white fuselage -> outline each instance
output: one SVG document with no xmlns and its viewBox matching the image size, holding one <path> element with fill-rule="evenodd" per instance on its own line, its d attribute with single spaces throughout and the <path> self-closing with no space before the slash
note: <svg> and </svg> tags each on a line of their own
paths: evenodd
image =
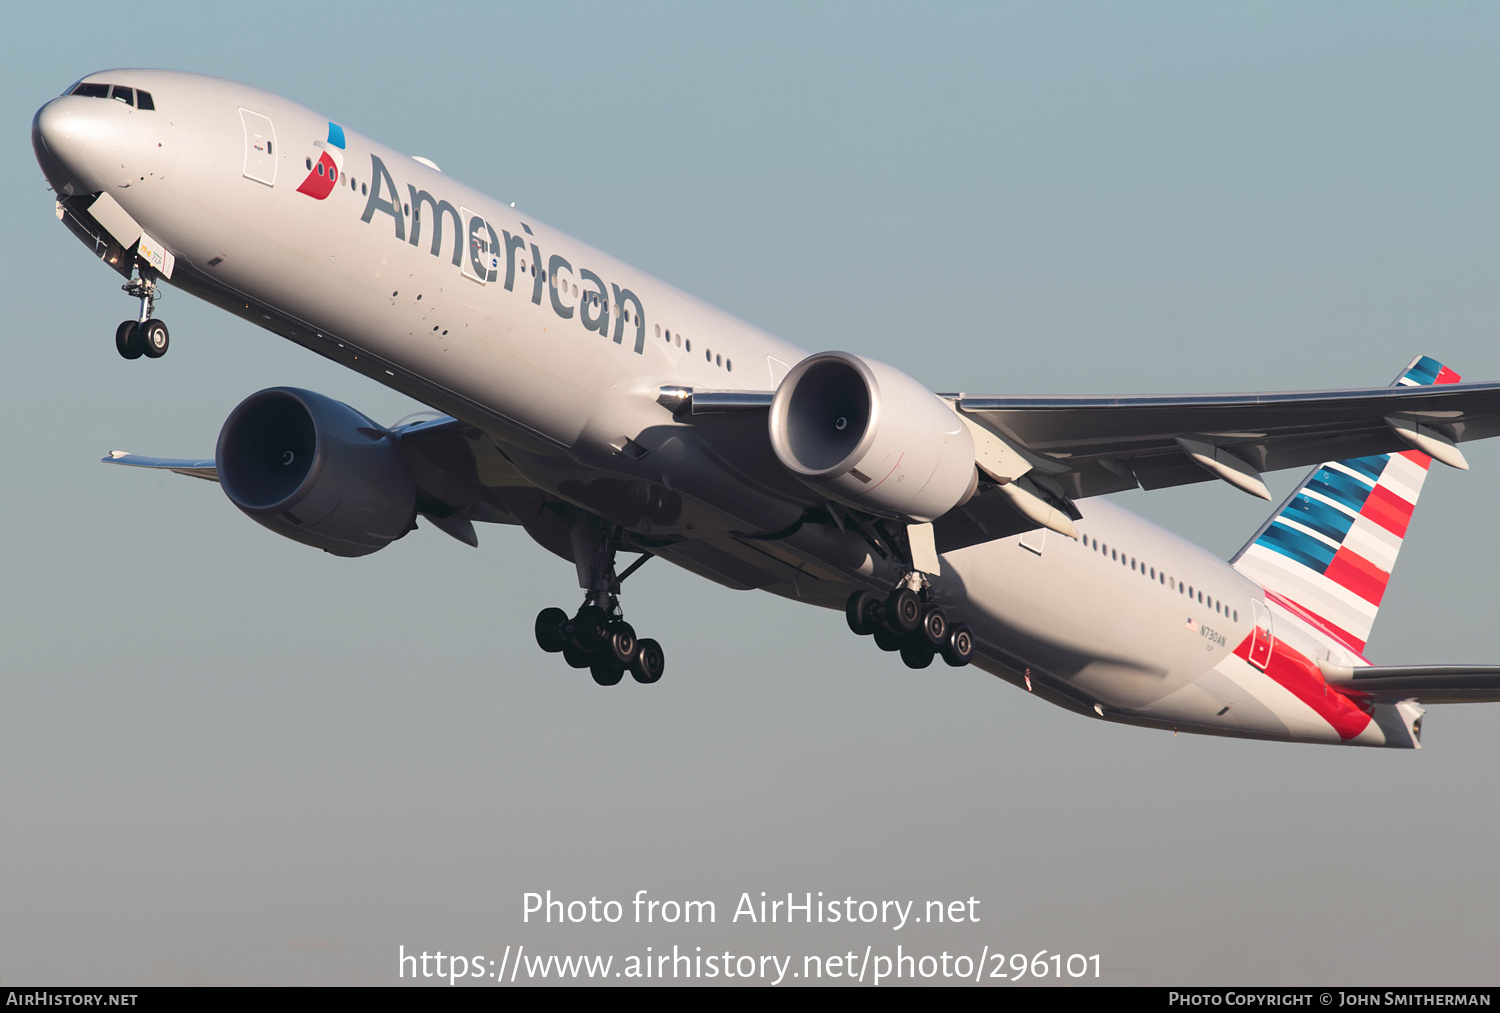
<svg viewBox="0 0 1500 1013">
<path fill-rule="evenodd" d="M 113 71 L 89 77 L 151 90 L 154 111 L 73 95 L 55 100 L 36 115 L 49 177 L 64 196 L 104 191 L 176 260 L 171 282 L 476 427 L 493 437 L 529 482 L 560 498 L 607 516 L 624 489 L 639 501 L 673 498 L 674 510 L 636 509 L 614 520 L 667 546 L 660 554 L 712 579 L 836 607 L 855 586 L 889 586 L 896 573 L 851 534 L 808 526 L 786 537 L 757 542 L 756 537 L 793 528 L 812 494 L 792 479 L 738 458 L 657 403 L 653 393 L 670 384 L 702 390 L 770 391 L 805 353 L 439 172 L 354 132 L 343 129 L 339 174 L 322 198 L 298 190 L 333 143 L 329 120 L 287 100 L 226 81 L 161 71 Z M 1083 713 L 1163 728 L 1294 740 L 1411 746 L 1395 718 L 1329 718 L 1303 693 L 1246 660 L 1245 646 L 1266 603 L 1259 587 L 1208 553 L 1104 500 L 1084 503 L 1077 541 L 1049 532 L 994 540 L 944 554 L 934 596 L 975 629 L 980 666 Z M 1275 613 L 1277 645 L 1312 680 L 1322 643 L 1292 615 Z M 645 453 L 621 453 L 628 440 Z"/>
</svg>

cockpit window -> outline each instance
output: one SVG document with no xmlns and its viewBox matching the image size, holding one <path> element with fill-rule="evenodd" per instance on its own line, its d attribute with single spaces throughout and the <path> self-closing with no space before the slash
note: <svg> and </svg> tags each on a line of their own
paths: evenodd
<svg viewBox="0 0 1500 1013">
<path fill-rule="evenodd" d="M 69 94 L 80 96 L 98 98 L 111 98 L 142 110 L 154 111 L 155 107 L 150 92 L 136 91 L 133 87 L 100 83 L 80 83 L 73 88 Z"/>
</svg>

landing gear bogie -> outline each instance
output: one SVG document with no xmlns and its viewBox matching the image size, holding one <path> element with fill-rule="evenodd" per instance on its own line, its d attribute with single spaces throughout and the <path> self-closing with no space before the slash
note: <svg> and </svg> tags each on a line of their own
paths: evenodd
<svg viewBox="0 0 1500 1013">
<path fill-rule="evenodd" d="M 636 682 L 650 685 L 660 679 L 665 667 L 663 650 L 657 640 L 637 638 L 634 628 L 622 616 L 618 595 L 620 583 L 650 558 L 647 552 L 621 574 L 615 574 L 614 556 L 623 533 L 621 528 L 606 528 L 595 519 L 582 518 L 575 524 L 573 546 L 582 584 L 588 590 L 583 604 L 571 619 L 559 608 L 544 609 L 535 619 L 535 634 L 538 645 L 548 653 L 561 653 L 568 665 L 576 669 L 588 668 L 597 685 L 616 686 L 628 670 Z"/>
<path fill-rule="evenodd" d="M 537 617 L 535 625 L 538 645 L 551 653 L 561 653 L 566 663 L 574 669 L 589 669 L 596 684 L 609 687 L 618 684 L 627 670 L 639 684 L 652 684 L 660 680 L 665 666 L 663 650 L 657 641 L 649 638 L 638 639 L 629 623 L 617 618 L 607 622 L 602 633 L 595 638 L 593 634 L 598 616 L 590 613 L 569 621 L 562 609 L 550 608 L 542 611 Z M 595 643 L 592 648 L 581 646 L 580 639 Z"/>
<path fill-rule="evenodd" d="M 869 590 L 854 591 L 846 602 L 846 619 L 851 631 L 861 636 L 869 635 L 883 652 L 899 652 L 906 666 L 916 669 L 929 667 L 940 654 L 948 665 L 959 668 L 972 662 L 975 648 L 973 633 L 968 624 L 952 622 L 945 611 L 930 599 L 927 585 L 923 581 L 920 593 L 903 583 L 884 598 Z"/>
</svg>

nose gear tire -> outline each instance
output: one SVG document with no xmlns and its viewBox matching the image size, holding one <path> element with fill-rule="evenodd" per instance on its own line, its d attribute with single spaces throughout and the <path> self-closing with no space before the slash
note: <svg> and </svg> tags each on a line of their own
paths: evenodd
<svg viewBox="0 0 1500 1013">
<path fill-rule="evenodd" d="M 151 319 L 137 327 L 137 339 L 145 356 L 149 358 L 159 358 L 166 354 L 169 344 L 169 337 L 166 325 L 161 320 Z"/>
<path fill-rule="evenodd" d="M 116 344 L 117 350 L 122 357 L 128 360 L 132 360 L 141 357 L 144 351 L 138 335 L 138 321 L 126 320 L 119 325 L 116 332 Z"/>
</svg>

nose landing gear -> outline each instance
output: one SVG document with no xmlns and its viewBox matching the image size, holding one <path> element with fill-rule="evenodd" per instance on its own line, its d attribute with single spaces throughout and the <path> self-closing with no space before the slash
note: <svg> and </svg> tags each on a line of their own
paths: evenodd
<svg viewBox="0 0 1500 1013">
<path fill-rule="evenodd" d="M 615 537 L 610 533 L 594 539 L 593 559 L 580 567 L 581 575 L 586 569 L 590 575 L 588 592 L 583 604 L 571 619 L 561 608 L 542 609 L 534 622 L 537 645 L 549 653 L 561 653 L 572 668 L 589 668 L 595 683 L 604 686 L 617 685 L 628 670 L 637 683 L 654 684 L 664 672 L 664 653 L 659 643 L 651 638 L 638 639 L 632 626 L 624 620 L 618 597 L 620 583 L 652 557 L 646 553 L 617 577 L 614 569 Z"/>
<path fill-rule="evenodd" d="M 939 654 L 950 666 L 961 667 L 971 663 L 975 648 L 972 630 L 966 623 L 950 623 L 943 609 L 931 601 L 926 587 L 919 593 L 902 584 L 884 599 L 870 590 L 855 591 L 846 603 L 846 618 L 851 631 L 862 636 L 873 636 L 881 650 L 899 652 L 905 664 L 912 669 L 927 668 Z"/>
<path fill-rule="evenodd" d="M 148 358 L 159 358 L 166 354 L 169 344 L 168 328 L 161 320 L 152 318 L 155 300 L 161 296 L 157 282 L 146 273 L 148 269 L 137 265 L 137 276 L 122 286 L 122 290 L 141 301 L 140 319 L 123 321 L 116 329 L 116 349 L 123 358 L 134 359 L 144 356 Z"/>
</svg>

